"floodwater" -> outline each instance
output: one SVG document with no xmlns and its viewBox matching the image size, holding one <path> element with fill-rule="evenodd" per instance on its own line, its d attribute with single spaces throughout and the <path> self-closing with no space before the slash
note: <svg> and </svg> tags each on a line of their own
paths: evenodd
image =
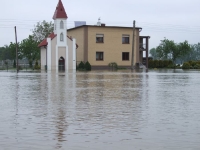
<svg viewBox="0 0 200 150">
<path fill-rule="evenodd" d="M 18 75 L 13 72 L 0 72 L 0 149 L 3 150 L 99 150 L 177 150 L 200 150 L 200 70 L 193 71 L 171 70 L 149 70 L 149 72 L 137 71 L 132 72 L 128 70 L 126 71 L 102 71 L 58 73 L 40 73 L 20 72 Z"/>
</svg>

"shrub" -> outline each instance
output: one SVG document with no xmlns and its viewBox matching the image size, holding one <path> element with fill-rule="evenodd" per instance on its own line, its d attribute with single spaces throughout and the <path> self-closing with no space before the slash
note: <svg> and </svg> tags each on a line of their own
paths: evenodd
<svg viewBox="0 0 200 150">
<path fill-rule="evenodd" d="M 38 63 L 38 61 L 36 61 L 34 67 L 34 69 L 38 70 L 41 69 Z"/>
<path fill-rule="evenodd" d="M 200 64 L 197 64 L 192 68 L 196 69 L 200 69 Z"/>
<path fill-rule="evenodd" d="M 22 66 L 18 66 L 18 70 L 23 70 Z"/>
<path fill-rule="evenodd" d="M 163 61 L 161 60 L 159 60 L 158 63 L 159 64 L 158 68 L 163 68 L 164 64 L 163 66 Z"/>
<path fill-rule="evenodd" d="M 182 67 L 182 69 L 190 69 L 190 63 L 189 62 L 185 62 Z"/>
<path fill-rule="evenodd" d="M 78 69 L 84 69 L 85 68 L 85 64 L 81 61 L 79 65 L 78 64 Z"/>
<path fill-rule="evenodd" d="M 174 61 L 168 60 L 149 60 L 149 68 L 176 68 L 176 65 L 172 62 Z"/>
<path fill-rule="evenodd" d="M 163 67 L 165 67 L 165 68 L 169 65 L 169 61 L 168 60 L 164 60 L 163 63 Z"/>
<path fill-rule="evenodd" d="M 191 66 L 192 61 L 191 60 L 187 62 L 190 64 Z"/>
<path fill-rule="evenodd" d="M 38 65 L 36 66 L 35 64 L 34 69 L 39 70 L 42 68 Z"/>
<path fill-rule="evenodd" d="M 33 65 L 32 62 L 33 64 L 32 60 L 29 60 L 29 67 L 32 68 L 33 66 Z"/>
<path fill-rule="evenodd" d="M 166 67 L 169 68 L 173 69 L 176 68 L 176 65 L 172 64 L 170 64 Z"/>
<path fill-rule="evenodd" d="M 79 65 L 77 66 L 77 70 L 82 70 L 83 71 L 88 70 L 86 71 L 91 71 L 91 64 L 87 61 L 85 64 L 81 61 Z"/>
<path fill-rule="evenodd" d="M 4 63 L 6 65 L 8 65 L 8 61 L 5 60 Z"/>
<path fill-rule="evenodd" d="M 87 61 L 84 66 L 87 71 L 91 71 L 91 66 L 89 62 Z"/>
<path fill-rule="evenodd" d="M 112 62 L 107 65 L 110 67 L 112 67 L 112 70 L 113 68 L 118 69 L 118 66 L 116 62 Z"/>
<path fill-rule="evenodd" d="M 149 65 L 148 63 L 149 67 L 150 68 L 154 68 L 154 61 L 153 60 L 149 60 Z"/>
<path fill-rule="evenodd" d="M 158 68 L 159 66 L 159 61 L 158 60 L 154 60 L 154 68 Z"/>
<path fill-rule="evenodd" d="M 190 66 L 194 67 L 195 66 L 197 62 L 193 61 L 191 61 L 190 64 Z"/>
</svg>

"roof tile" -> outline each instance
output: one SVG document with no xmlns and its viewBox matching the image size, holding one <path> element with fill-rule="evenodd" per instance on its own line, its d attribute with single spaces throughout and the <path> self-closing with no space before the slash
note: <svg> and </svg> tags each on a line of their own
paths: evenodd
<svg viewBox="0 0 200 150">
<path fill-rule="evenodd" d="M 65 10 L 65 9 L 61 0 L 59 0 L 59 1 L 56 8 L 53 18 L 54 20 L 60 18 L 68 19 L 66 18 L 68 18 L 66 13 Z"/>
<path fill-rule="evenodd" d="M 38 47 L 47 46 L 48 45 L 47 38 L 45 38 L 38 46 Z M 51 38 L 51 40 L 55 38 L 57 35 L 53 33 L 52 33 L 47 37 L 50 38 Z"/>
</svg>

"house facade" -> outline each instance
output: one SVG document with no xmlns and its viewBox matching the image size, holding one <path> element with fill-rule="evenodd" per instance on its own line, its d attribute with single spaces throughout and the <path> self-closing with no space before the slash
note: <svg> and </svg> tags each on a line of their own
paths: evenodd
<svg viewBox="0 0 200 150">
<path fill-rule="evenodd" d="M 53 16 L 54 24 L 54 32 L 52 33 L 38 45 L 41 49 L 41 68 L 42 70 L 46 69 L 49 71 L 53 70 L 56 71 L 75 70 L 76 70 L 76 50 L 77 46 L 76 44 L 76 40 L 71 38 L 67 35 L 67 18 L 68 18 L 61 0 L 59 0 L 55 12 Z"/>
<path fill-rule="evenodd" d="M 133 27 L 129 27 L 105 26 L 105 24 L 98 25 L 85 25 L 73 28 L 67 30 L 67 34 L 71 37 L 75 38 L 79 46 L 77 53 L 76 59 L 78 64 L 82 61 L 84 62 L 89 61 L 93 69 L 104 69 L 108 68 L 108 64 L 112 62 L 116 63 L 121 67 L 130 68 L 132 61 L 133 34 Z M 133 65 L 135 66 L 140 64 L 144 64 L 148 69 L 148 56 L 149 40 L 150 36 L 140 36 L 141 28 L 137 27 L 139 28 L 135 28 L 134 48 Z M 146 57 L 143 62 L 144 52 L 146 53 Z"/>
</svg>

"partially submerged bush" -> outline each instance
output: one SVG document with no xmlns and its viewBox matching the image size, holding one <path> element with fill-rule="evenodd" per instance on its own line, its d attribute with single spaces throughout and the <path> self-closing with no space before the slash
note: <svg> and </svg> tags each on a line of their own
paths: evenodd
<svg viewBox="0 0 200 150">
<path fill-rule="evenodd" d="M 107 65 L 113 69 L 118 69 L 118 66 L 116 62 L 112 62 Z"/>
<path fill-rule="evenodd" d="M 149 68 L 174 68 L 175 66 L 171 60 L 149 60 Z"/>
<path fill-rule="evenodd" d="M 79 65 L 77 66 L 77 70 L 80 70 L 91 71 L 91 66 L 89 62 L 87 61 L 85 64 L 81 61 Z"/>
<path fill-rule="evenodd" d="M 190 63 L 189 62 L 185 62 L 182 67 L 182 69 L 190 69 Z"/>
<path fill-rule="evenodd" d="M 86 67 L 84 68 L 88 71 L 91 71 L 91 66 L 89 62 L 87 61 L 84 66 Z"/>
<path fill-rule="evenodd" d="M 200 69 L 200 61 L 187 61 L 189 62 L 185 62 L 182 67 L 182 69 Z"/>
<path fill-rule="evenodd" d="M 84 69 L 85 68 L 85 64 L 81 61 L 79 65 L 78 64 L 78 69 Z"/>
<path fill-rule="evenodd" d="M 34 69 L 38 70 L 42 69 L 41 68 L 38 63 L 38 61 L 36 61 L 34 67 Z"/>
</svg>

